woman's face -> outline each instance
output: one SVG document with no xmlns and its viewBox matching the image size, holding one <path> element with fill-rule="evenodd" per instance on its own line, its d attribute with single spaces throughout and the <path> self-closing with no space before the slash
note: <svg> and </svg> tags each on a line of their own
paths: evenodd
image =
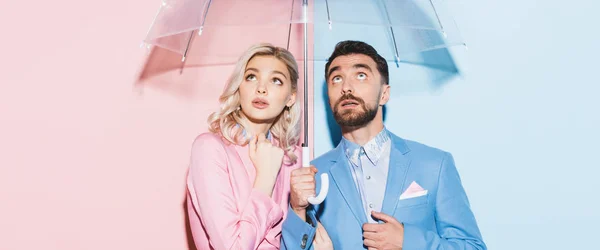
<svg viewBox="0 0 600 250">
<path fill-rule="evenodd" d="M 283 62 L 272 56 L 256 56 L 248 62 L 245 70 L 243 80 L 239 88 L 241 106 L 243 114 L 251 121 L 257 123 L 272 123 L 279 116 L 286 106 L 290 106 L 295 102 L 296 94 L 292 92 L 292 87 L 289 73 L 286 66 Z"/>
</svg>

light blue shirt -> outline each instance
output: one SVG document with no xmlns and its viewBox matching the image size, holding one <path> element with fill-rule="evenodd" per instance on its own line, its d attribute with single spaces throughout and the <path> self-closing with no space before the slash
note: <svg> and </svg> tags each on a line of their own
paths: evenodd
<svg viewBox="0 0 600 250">
<path fill-rule="evenodd" d="M 242 136 L 244 136 L 244 138 L 250 138 L 254 135 L 250 133 L 247 133 L 246 129 L 242 127 L 243 128 L 242 132 Z M 266 136 L 267 139 L 270 140 L 272 135 L 271 136 L 271 132 L 272 131 L 268 130 Z M 236 124 L 236 127 L 240 127 L 241 126 L 240 124 Z"/>
<path fill-rule="evenodd" d="M 371 211 L 381 211 L 383 200 L 385 195 L 389 164 L 391 145 L 391 140 L 387 130 L 384 128 L 380 133 L 364 145 L 361 146 L 342 137 L 342 143 L 343 149 L 350 163 L 352 175 L 363 204 L 364 210 L 370 223 L 377 223 L 371 216 Z"/>
</svg>

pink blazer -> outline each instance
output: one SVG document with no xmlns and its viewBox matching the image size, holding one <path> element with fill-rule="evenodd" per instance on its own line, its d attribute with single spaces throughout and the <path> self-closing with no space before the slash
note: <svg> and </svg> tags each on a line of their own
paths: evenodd
<svg viewBox="0 0 600 250">
<path fill-rule="evenodd" d="M 279 249 L 282 224 L 287 214 L 288 208 L 288 197 L 290 186 L 290 175 L 292 170 L 301 166 L 300 159 L 296 164 L 289 166 L 282 166 L 275 185 L 272 198 L 265 194 L 252 188 L 256 173 L 248 153 L 248 146 L 239 146 L 232 144 L 227 144 L 220 136 L 210 133 L 205 133 L 198 136 L 193 143 L 191 155 L 191 161 L 187 178 L 188 197 L 187 202 L 190 223 L 195 244 L 198 250 L 211 249 Z M 295 150 L 296 155 L 301 159 L 300 150 Z"/>
</svg>

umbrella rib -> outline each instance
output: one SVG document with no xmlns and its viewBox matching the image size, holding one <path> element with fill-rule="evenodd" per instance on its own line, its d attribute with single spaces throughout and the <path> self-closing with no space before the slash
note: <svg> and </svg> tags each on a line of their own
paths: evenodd
<svg viewBox="0 0 600 250">
<path fill-rule="evenodd" d="M 294 9 L 294 0 L 292 0 L 291 14 L 290 18 L 290 22 L 288 32 L 287 47 L 286 45 L 287 50 L 289 50 L 291 35 L 291 30 L 293 17 Z"/>
<path fill-rule="evenodd" d="M 325 0 L 326 7 L 328 19 L 329 28 L 331 31 L 332 27 L 332 23 L 330 15 L 329 7 L 328 2 L 328 0 Z"/>
<path fill-rule="evenodd" d="M 143 47 L 146 42 L 146 40 L 148 37 L 152 28 L 155 24 L 157 19 L 163 8 L 166 4 L 165 2 L 162 2 L 159 9 L 158 10 L 155 15 L 151 25 L 147 30 L 146 39 L 144 39 L 140 45 L 140 48 Z"/>
<path fill-rule="evenodd" d="M 204 14 L 202 24 L 199 30 L 198 35 L 201 35 L 203 30 L 204 26 L 207 16 L 208 12 L 212 2 L 212 0 L 209 0 Z"/>
<path fill-rule="evenodd" d="M 442 31 L 444 37 L 447 37 L 447 35 L 445 31 L 442 23 L 440 19 L 437 11 L 435 6 L 433 2 L 433 0 L 429 0 L 430 3 L 435 14 L 439 25 Z"/>
<path fill-rule="evenodd" d="M 206 7 L 203 18 L 202 23 L 198 31 L 198 33 L 199 37 L 202 33 L 204 25 L 206 20 L 207 14 L 211 5 L 212 1 L 213 0 L 209 0 Z M 185 62 L 189 49 L 193 37 L 194 31 L 193 32 L 192 30 L 188 40 L 182 59 L 182 62 Z"/>
<path fill-rule="evenodd" d="M 386 4 L 385 5 L 385 0 L 382 0 L 382 2 L 388 21 L 391 33 L 392 39 L 394 45 L 396 61 L 397 66 L 399 67 L 399 61 L 400 61 L 398 49 L 397 44 L 394 33 L 393 28 Z"/>
<path fill-rule="evenodd" d="M 185 51 L 184 52 L 183 56 L 181 61 L 184 62 L 185 62 L 189 49 L 193 36 L 194 31 L 193 30 L 190 32 L 190 36 L 189 36 Z"/>
</svg>

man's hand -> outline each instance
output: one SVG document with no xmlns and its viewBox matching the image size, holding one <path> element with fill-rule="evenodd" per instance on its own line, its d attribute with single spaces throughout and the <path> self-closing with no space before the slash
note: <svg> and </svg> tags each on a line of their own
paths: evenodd
<svg viewBox="0 0 600 250">
<path fill-rule="evenodd" d="M 364 245 L 368 247 L 369 250 L 377 250 L 402 249 L 404 234 L 404 229 L 403 224 L 397 221 L 394 217 L 381 213 L 373 211 L 372 216 L 377 219 L 381 220 L 386 223 L 381 224 L 377 223 L 365 223 L 363 226 L 363 231 Z"/>
<path fill-rule="evenodd" d="M 316 191 L 315 190 L 316 186 L 315 177 L 315 173 L 317 173 L 317 169 L 313 166 L 309 168 L 303 167 L 296 169 L 291 172 L 290 182 L 291 187 L 290 194 L 290 204 L 292 209 L 298 216 L 304 220 L 306 220 L 306 209 L 309 205 L 308 201 L 308 197 L 315 196 Z"/>
</svg>

